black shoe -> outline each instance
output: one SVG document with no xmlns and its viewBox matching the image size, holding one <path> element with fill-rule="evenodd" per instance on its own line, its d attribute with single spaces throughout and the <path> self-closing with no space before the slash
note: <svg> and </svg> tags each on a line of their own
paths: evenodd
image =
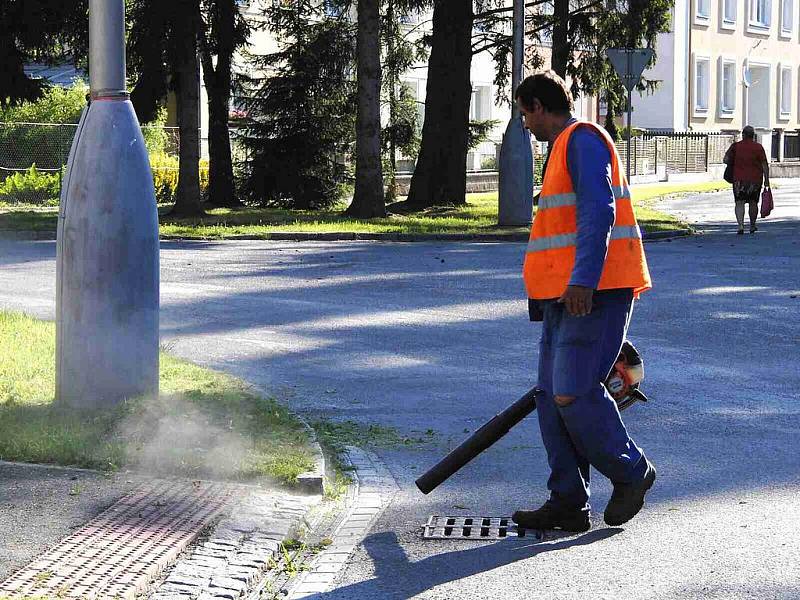
<svg viewBox="0 0 800 600">
<path fill-rule="evenodd" d="M 750 233 L 752 234 L 758 231 L 758 227 L 754 225 L 750 227 Z"/>
<path fill-rule="evenodd" d="M 563 508 L 548 500 L 543 506 L 535 510 L 518 510 L 512 515 L 512 519 L 520 528 L 536 530 L 557 529 L 570 532 L 584 532 L 590 530 L 589 510 Z"/>
<path fill-rule="evenodd" d="M 740 228 L 739 230 L 738 228 L 737 235 L 743 235 L 744 233 L 744 232 L 743 228 Z"/>
<path fill-rule="evenodd" d="M 641 481 L 634 483 L 614 484 L 613 492 L 604 513 L 604 522 L 611 526 L 617 526 L 625 523 L 631 519 L 640 511 L 644 504 L 645 495 L 655 482 L 656 476 L 656 468 L 649 462 L 645 476 Z"/>
</svg>

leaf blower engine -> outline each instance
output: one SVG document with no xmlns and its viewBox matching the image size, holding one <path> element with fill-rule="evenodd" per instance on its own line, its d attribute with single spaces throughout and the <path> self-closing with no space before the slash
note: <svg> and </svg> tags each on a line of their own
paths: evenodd
<svg viewBox="0 0 800 600">
<path fill-rule="evenodd" d="M 639 384 L 644 378 L 644 366 L 640 354 L 630 342 L 626 340 L 623 344 L 618 357 L 605 382 L 605 386 L 617 404 L 620 412 L 638 401 L 646 402 L 647 398 L 639 389 Z"/>
</svg>

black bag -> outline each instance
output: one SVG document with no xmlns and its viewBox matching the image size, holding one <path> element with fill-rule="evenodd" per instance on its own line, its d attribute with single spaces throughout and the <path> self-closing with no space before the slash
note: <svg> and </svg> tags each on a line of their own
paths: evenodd
<svg viewBox="0 0 800 600">
<path fill-rule="evenodd" d="M 732 184 L 734 181 L 734 167 L 736 151 L 735 149 L 735 145 L 736 144 L 732 145 L 730 150 L 729 161 L 726 166 L 723 177 L 725 181 Z"/>
</svg>

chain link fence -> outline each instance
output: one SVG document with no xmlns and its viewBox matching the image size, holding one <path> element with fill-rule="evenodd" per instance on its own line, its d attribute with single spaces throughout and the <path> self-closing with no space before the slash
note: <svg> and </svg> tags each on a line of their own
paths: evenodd
<svg viewBox="0 0 800 600">
<path fill-rule="evenodd" d="M 77 130 L 77 124 L 21 123 L 0 123 L 0 204 L 25 204 L 51 206 L 58 204 L 62 181 L 73 139 Z M 631 174 L 643 176 L 647 175 L 707 172 L 710 165 L 720 164 L 727 149 L 738 137 L 734 134 L 682 132 L 651 132 L 631 139 Z M 168 202 L 177 187 L 180 139 L 178 127 L 143 126 L 142 131 L 150 156 L 157 196 L 160 202 Z M 535 185 L 541 185 L 542 168 L 545 157 L 543 151 L 534 154 L 534 173 Z M 786 138 L 786 144 L 792 148 L 786 155 L 800 155 L 800 138 Z M 623 162 L 627 159 L 628 146 L 625 140 L 616 144 Z M 240 150 L 234 157 L 235 162 L 244 159 Z"/>
<path fill-rule="evenodd" d="M 77 124 L 29 123 L 10 123 L 0 122 L 0 204 L 26 204 L 46 206 L 58 205 L 62 182 L 73 140 L 78 128 Z M 173 189 L 177 185 L 178 169 L 178 155 L 180 144 L 179 130 L 175 127 L 143 126 L 142 131 L 149 152 L 156 188 L 164 190 Z"/>
</svg>

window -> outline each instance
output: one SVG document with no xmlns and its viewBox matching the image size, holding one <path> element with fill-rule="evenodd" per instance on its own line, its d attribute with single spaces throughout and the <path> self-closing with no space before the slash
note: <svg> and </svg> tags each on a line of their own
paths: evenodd
<svg viewBox="0 0 800 600">
<path fill-rule="evenodd" d="M 731 29 L 735 28 L 737 13 L 737 0 L 722 0 L 721 12 L 722 28 Z"/>
<path fill-rule="evenodd" d="M 710 59 L 707 57 L 695 57 L 695 71 L 694 112 L 698 114 L 703 114 L 707 113 L 709 104 L 709 91 Z"/>
<path fill-rule="evenodd" d="M 479 85 L 473 87 L 470 108 L 470 120 L 481 121 L 491 119 L 491 86 Z"/>
<path fill-rule="evenodd" d="M 759 29 L 769 28 L 771 24 L 771 0 L 749 0 L 749 23 L 752 28 Z"/>
<path fill-rule="evenodd" d="M 335 0 L 324 0 L 324 7 L 325 15 L 329 17 L 337 18 L 341 17 L 343 13 L 343 9 L 341 4 Z"/>
<path fill-rule="evenodd" d="M 736 102 L 736 61 L 731 59 L 720 58 L 719 79 L 719 89 L 718 93 L 719 101 L 719 113 L 721 117 L 732 117 L 735 110 Z"/>
<path fill-rule="evenodd" d="M 791 67 L 784 66 L 780 66 L 779 69 L 780 76 L 779 81 L 780 88 L 779 93 L 779 114 L 781 118 L 789 118 L 791 111 L 792 85 L 792 71 Z"/>
<path fill-rule="evenodd" d="M 791 37 L 793 31 L 794 11 L 794 0 L 782 0 L 781 9 L 781 17 L 780 32 L 782 36 Z"/>
<path fill-rule="evenodd" d="M 403 13 L 400 16 L 399 20 L 401 24 L 408 25 L 417 25 L 420 21 L 420 13 L 414 10 L 410 10 L 409 12 Z"/>
<path fill-rule="evenodd" d="M 709 20 L 709 8 L 710 0 L 695 0 L 695 22 L 702 24 L 707 24 Z"/>
</svg>

